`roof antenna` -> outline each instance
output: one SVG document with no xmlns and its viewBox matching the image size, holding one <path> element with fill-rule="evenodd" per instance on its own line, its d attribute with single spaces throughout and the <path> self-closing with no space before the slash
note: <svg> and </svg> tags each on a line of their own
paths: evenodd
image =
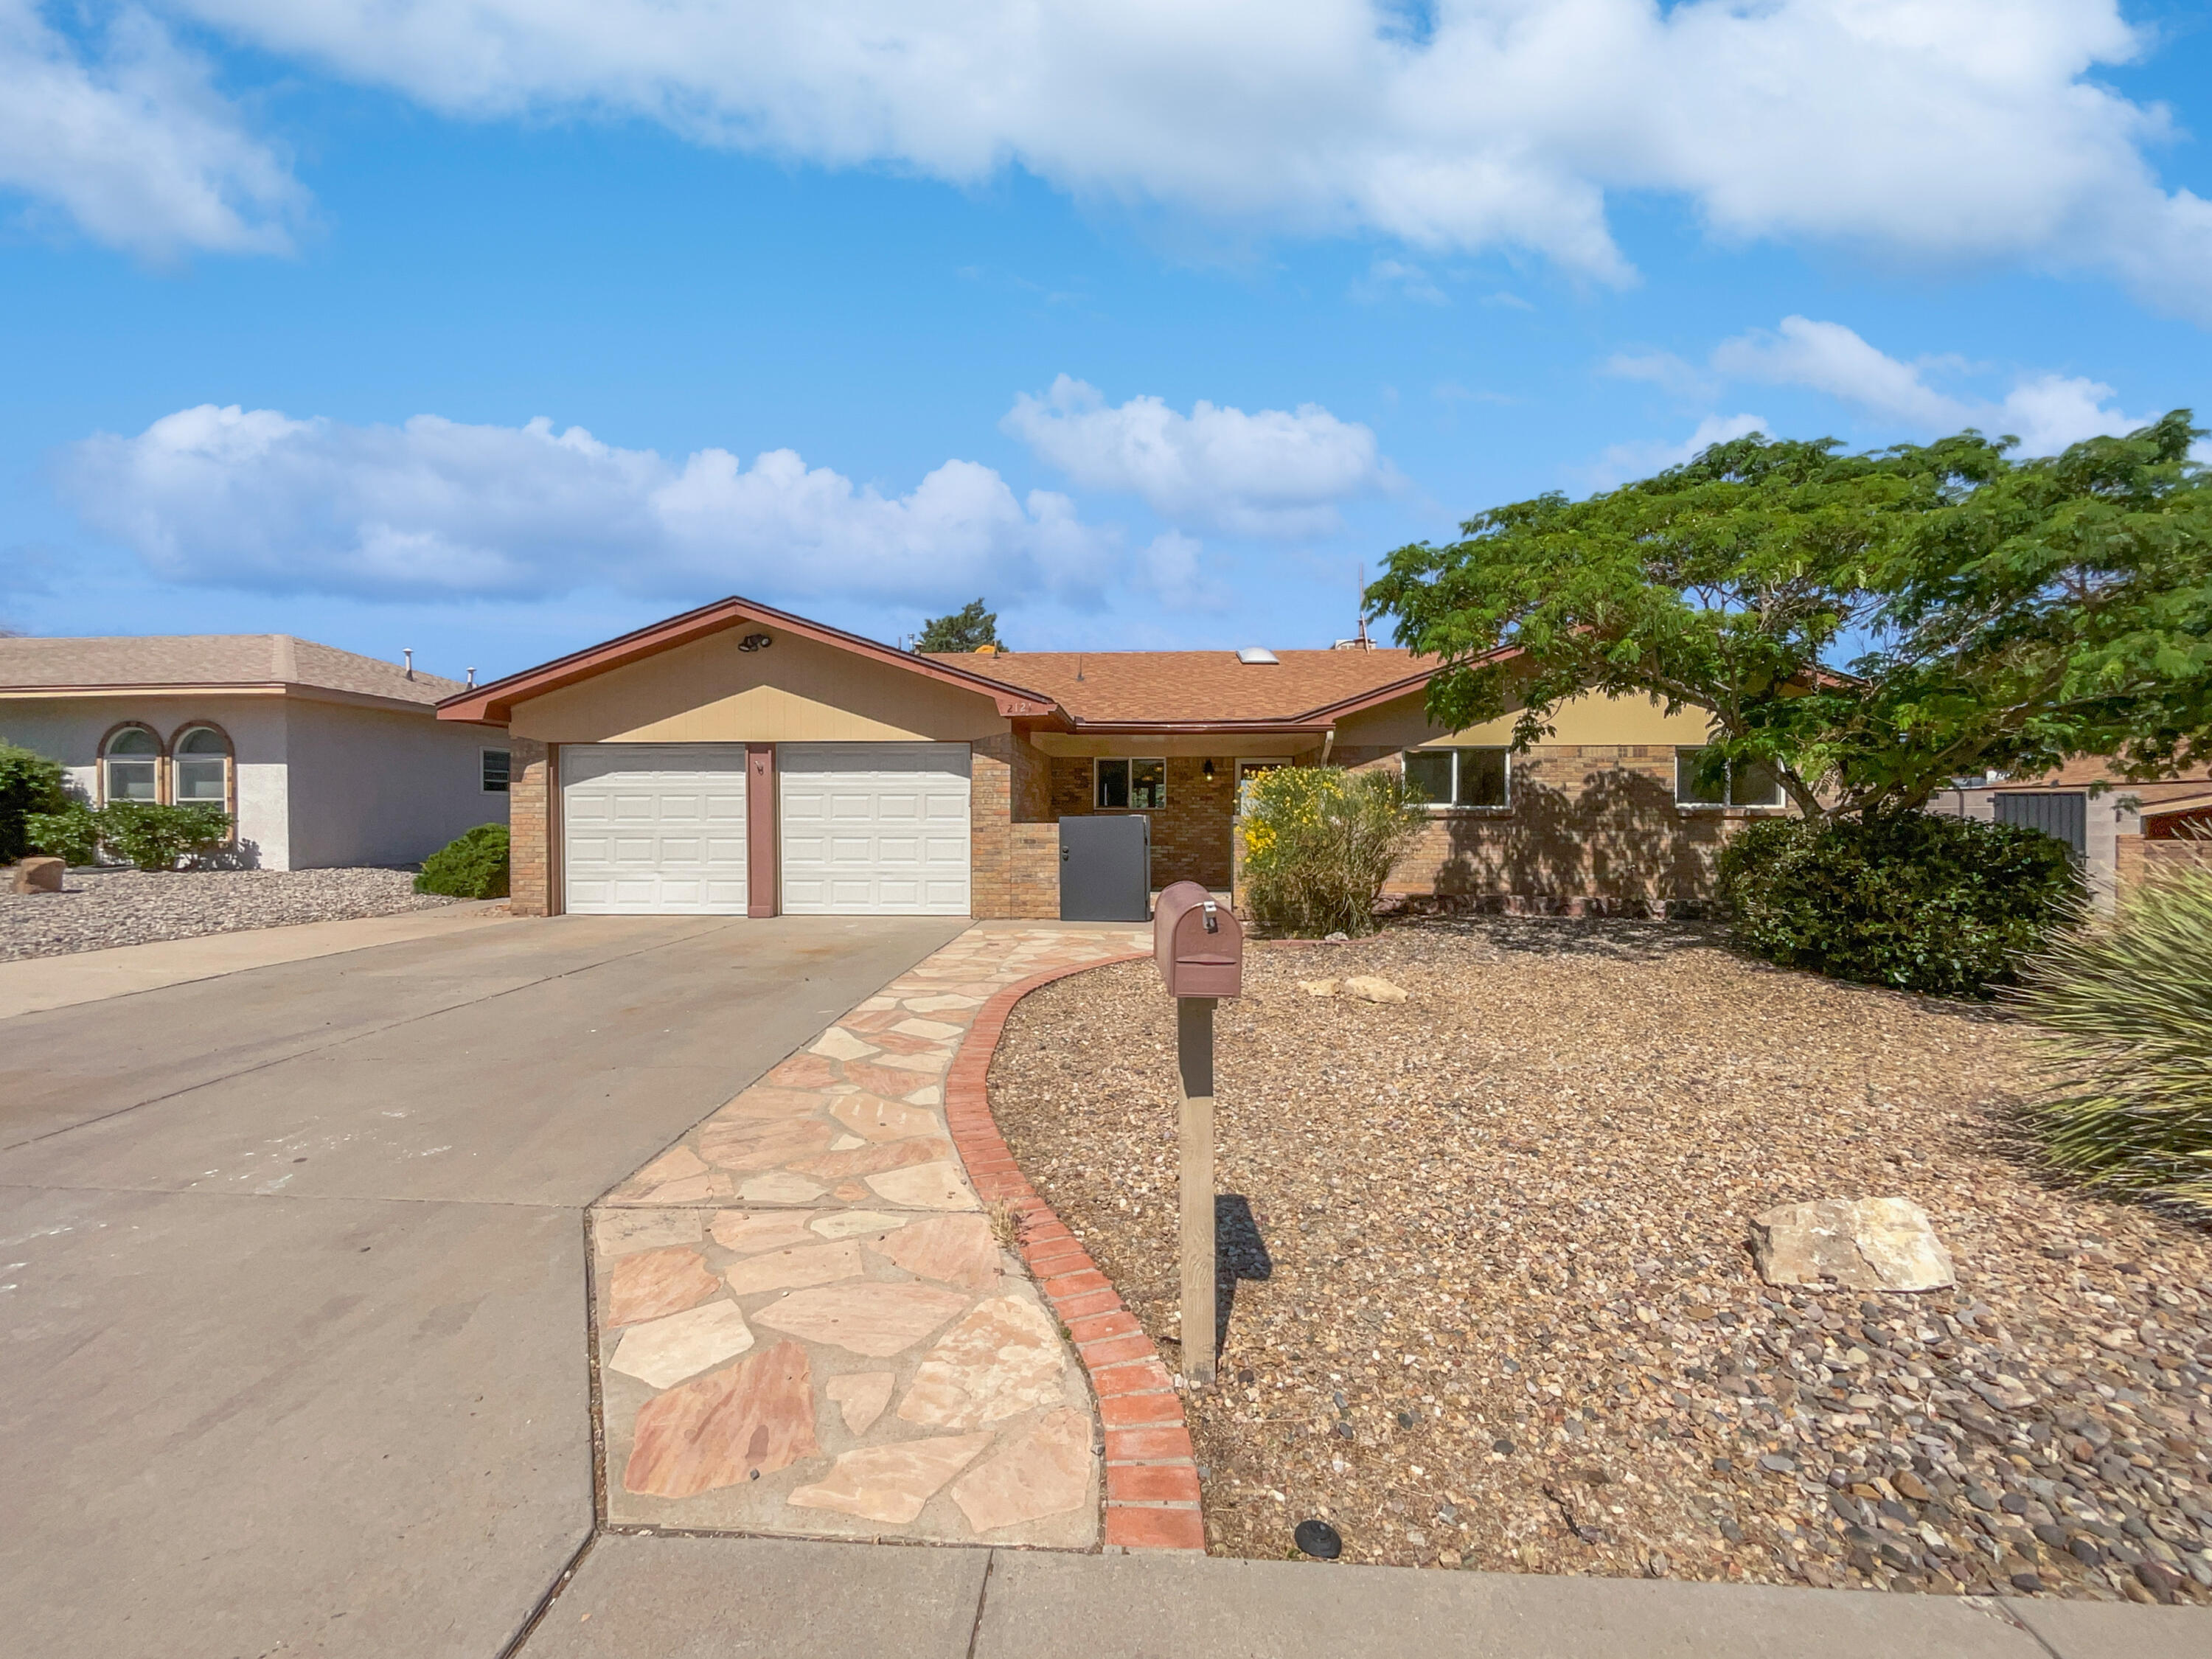
<svg viewBox="0 0 2212 1659">
<path fill-rule="evenodd" d="M 1081 683 L 1085 681 L 1084 666 L 1084 657 L 1082 652 L 1078 653 L 1078 671 L 1075 678 L 1078 683 Z"/>
<path fill-rule="evenodd" d="M 1373 647 L 1368 633 L 1365 594 L 1364 561 L 1358 564 L 1358 615 L 1356 635 L 1357 648 L 1364 651 L 1371 650 Z"/>
<path fill-rule="evenodd" d="M 403 653 L 405 661 L 405 678 L 411 681 L 415 678 L 412 660 L 412 647 L 404 647 Z"/>
</svg>

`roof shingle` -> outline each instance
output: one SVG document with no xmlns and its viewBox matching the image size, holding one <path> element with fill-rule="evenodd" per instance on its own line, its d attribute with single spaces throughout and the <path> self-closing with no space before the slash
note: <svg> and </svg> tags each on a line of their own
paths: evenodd
<svg viewBox="0 0 2212 1659">
<path fill-rule="evenodd" d="M 410 679 L 402 666 L 289 635 L 264 634 L 152 636 L 33 637 L 0 639 L 0 690 L 265 685 L 276 684 L 335 690 L 432 705 L 465 688 L 459 683 L 417 670 Z"/>
<path fill-rule="evenodd" d="M 1289 720 L 1418 677 L 1434 667 L 1434 660 L 1397 647 L 1367 650 L 1284 650 L 1274 665 L 1242 664 L 1234 651 L 1022 652 L 1000 654 L 924 653 L 930 657 L 1050 698 L 1079 722 L 1090 724 Z"/>
</svg>

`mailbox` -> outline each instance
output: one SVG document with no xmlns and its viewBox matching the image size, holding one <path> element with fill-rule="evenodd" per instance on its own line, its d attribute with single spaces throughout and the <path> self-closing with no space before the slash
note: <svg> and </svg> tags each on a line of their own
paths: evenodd
<svg viewBox="0 0 2212 1659">
<path fill-rule="evenodd" d="M 1181 880 L 1162 891 L 1154 909 L 1156 961 L 1169 994 L 1178 998 L 1233 998 L 1241 995 L 1243 942 L 1241 927 L 1235 916 L 1199 883 Z"/>
</svg>

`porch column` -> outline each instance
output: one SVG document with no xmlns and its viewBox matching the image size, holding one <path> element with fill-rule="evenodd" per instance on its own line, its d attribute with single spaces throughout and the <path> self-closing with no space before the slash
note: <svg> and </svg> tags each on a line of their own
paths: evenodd
<svg viewBox="0 0 2212 1659">
<path fill-rule="evenodd" d="M 780 880 L 780 839 L 778 832 L 777 785 L 775 744 L 767 743 L 748 743 L 746 785 L 747 915 L 751 918 L 767 918 L 779 915 Z"/>
</svg>

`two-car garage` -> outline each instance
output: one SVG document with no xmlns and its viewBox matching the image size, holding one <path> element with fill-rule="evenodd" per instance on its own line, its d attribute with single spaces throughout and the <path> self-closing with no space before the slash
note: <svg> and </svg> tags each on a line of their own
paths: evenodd
<svg viewBox="0 0 2212 1659">
<path fill-rule="evenodd" d="M 573 914 L 748 914 L 750 887 L 769 875 L 781 911 L 790 914 L 966 915 L 969 909 L 969 747 L 964 743 L 875 742 L 773 744 L 775 813 L 748 812 L 748 746 L 742 743 L 595 743 L 562 745 L 559 762 L 564 907 Z M 750 856 L 749 835 L 774 835 L 775 859 Z"/>
</svg>

